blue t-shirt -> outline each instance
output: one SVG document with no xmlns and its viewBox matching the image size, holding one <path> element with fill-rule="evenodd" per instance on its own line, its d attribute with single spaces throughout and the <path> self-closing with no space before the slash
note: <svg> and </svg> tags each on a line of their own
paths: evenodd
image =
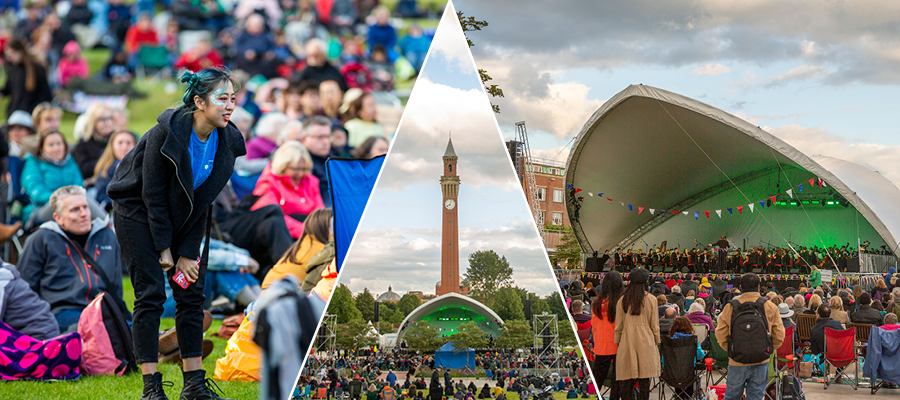
<svg viewBox="0 0 900 400">
<path fill-rule="evenodd" d="M 209 136 L 207 141 L 201 141 L 193 130 L 192 131 L 189 149 L 194 182 L 193 187 L 195 190 L 205 182 L 211 174 L 218 143 L 218 138 L 217 129 L 214 129 Z"/>
</svg>

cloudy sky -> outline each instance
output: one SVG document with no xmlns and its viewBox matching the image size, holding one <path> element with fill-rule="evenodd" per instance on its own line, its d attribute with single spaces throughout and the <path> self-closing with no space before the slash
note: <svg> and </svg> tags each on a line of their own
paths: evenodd
<svg viewBox="0 0 900 400">
<path fill-rule="evenodd" d="M 390 284 L 398 294 L 414 289 L 434 294 L 435 283 L 440 279 L 442 196 L 439 181 L 442 171 L 442 158 L 450 135 L 459 158 L 458 167 L 461 184 L 458 204 L 461 273 L 466 270 L 468 255 L 476 251 L 491 249 L 507 258 L 514 270 L 515 284 L 539 295 L 549 295 L 555 287 L 547 258 L 537 234 L 486 96 L 481 87 L 461 30 L 453 12 L 447 12 L 439 27 L 423 72 L 417 80 L 379 180 L 371 198 L 339 280 L 356 293 L 367 287 L 376 294 L 386 291 Z"/>
<path fill-rule="evenodd" d="M 861 2 L 823 2 L 818 0 L 729 2 L 708 0 L 658 2 L 646 0 L 592 2 L 573 0 L 454 0 L 456 8 L 490 24 L 483 31 L 467 33 L 474 42 L 473 54 L 477 67 L 486 69 L 505 93 L 504 99 L 492 99 L 501 109 L 498 119 L 503 135 L 513 137 L 515 121 L 526 120 L 535 156 L 566 161 L 570 142 L 590 115 L 606 100 L 631 84 L 644 83 L 691 97 L 748 120 L 811 155 L 820 154 L 847 159 L 879 171 L 900 187 L 900 99 L 897 95 L 900 76 L 900 2 L 885 0 Z"/>
</svg>

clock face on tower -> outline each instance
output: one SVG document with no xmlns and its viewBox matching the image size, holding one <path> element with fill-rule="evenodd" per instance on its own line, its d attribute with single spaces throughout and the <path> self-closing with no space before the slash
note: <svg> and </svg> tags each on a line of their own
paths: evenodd
<svg viewBox="0 0 900 400">
<path fill-rule="evenodd" d="M 451 210 L 455 208 L 455 201 L 452 199 L 448 199 L 444 201 L 444 206 L 447 210 Z"/>
</svg>

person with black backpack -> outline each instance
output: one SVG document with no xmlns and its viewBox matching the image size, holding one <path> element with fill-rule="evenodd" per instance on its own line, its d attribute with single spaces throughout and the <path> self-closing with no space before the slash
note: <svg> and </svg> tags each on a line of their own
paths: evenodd
<svg viewBox="0 0 900 400">
<path fill-rule="evenodd" d="M 782 344 L 785 334 L 784 329 L 777 306 L 759 293 L 760 278 L 751 272 L 741 276 L 741 295 L 726 303 L 719 317 L 715 333 L 716 339 L 723 349 L 728 349 L 729 363 L 724 400 L 738 400 L 746 393 L 747 399 L 763 399 L 768 377 L 768 362 L 771 354 Z"/>
</svg>

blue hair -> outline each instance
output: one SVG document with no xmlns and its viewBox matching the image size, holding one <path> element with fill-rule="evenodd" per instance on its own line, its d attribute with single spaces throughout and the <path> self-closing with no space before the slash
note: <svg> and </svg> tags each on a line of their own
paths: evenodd
<svg viewBox="0 0 900 400">
<path fill-rule="evenodd" d="M 208 68 L 197 72 L 185 71 L 181 78 L 181 82 L 187 84 L 182 100 L 184 109 L 191 114 L 199 110 L 193 100 L 196 95 L 205 100 L 212 94 L 221 83 L 230 82 L 234 87 L 236 92 L 238 89 L 238 82 L 230 72 L 226 70 L 218 68 Z"/>
</svg>

